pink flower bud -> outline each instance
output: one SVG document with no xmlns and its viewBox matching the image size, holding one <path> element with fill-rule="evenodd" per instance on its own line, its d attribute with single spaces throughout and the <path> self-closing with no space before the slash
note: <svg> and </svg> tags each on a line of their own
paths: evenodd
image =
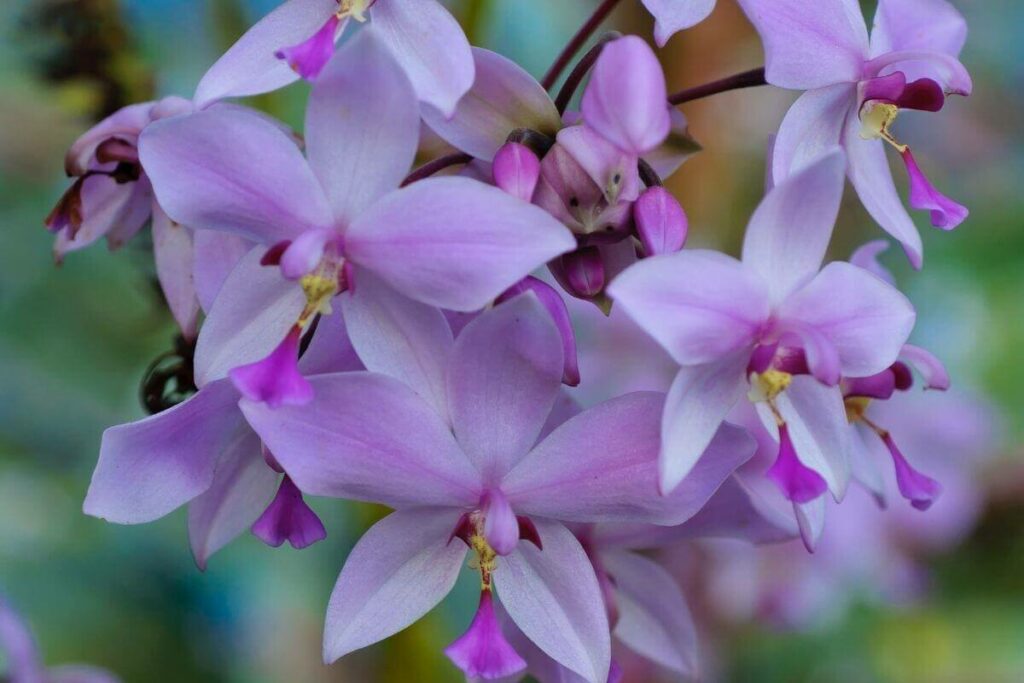
<svg viewBox="0 0 1024 683">
<path fill-rule="evenodd" d="M 584 247 L 561 257 L 560 262 L 566 284 L 573 295 L 582 298 L 594 297 L 603 291 L 605 284 L 605 270 L 600 251 L 595 247 Z"/>
<path fill-rule="evenodd" d="M 494 158 L 492 169 L 495 184 L 504 191 L 526 202 L 532 201 L 533 195 L 540 177 L 541 165 L 540 161 L 534 152 L 522 144 L 511 142 L 501 147 Z"/>
<path fill-rule="evenodd" d="M 663 187 L 655 186 L 644 191 L 634 205 L 633 214 L 636 230 L 647 256 L 652 256 L 679 251 L 684 246 L 688 232 L 688 220 L 684 210 L 674 196 Z"/>
</svg>

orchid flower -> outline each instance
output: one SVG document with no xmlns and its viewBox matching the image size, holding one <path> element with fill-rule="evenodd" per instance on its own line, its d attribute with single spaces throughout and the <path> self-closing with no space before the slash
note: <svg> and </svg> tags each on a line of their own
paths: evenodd
<svg viewBox="0 0 1024 683">
<path fill-rule="evenodd" d="M 967 209 L 937 191 L 923 174 L 908 147 L 889 129 L 902 109 L 938 112 L 949 94 L 970 95 L 972 80 L 958 58 L 968 33 L 964 19 L 947 0 L 880 0 L 870 41 L 859 5 L 855 0 L 823 0 L 809 4 L 800 0 L 739 0 L 765 42 L 767 82 L 781 87 L 808 91 L 797 100 L 783 122 L 776 142 L 773 169 L 777 182 L 832 145 L 841 144 L 847 153 L 847 173 L 865 208 L 886 232 L 900 242 L 914 267 L 922 267 L 922 239 L 899 197 L 883 150 L 886 143 L 900 153 L 910 177 L 909 203 L 913 208 L 930 211 L 933 226 L 946 230 L 956 228 L 968 215 Z"/>
<path fill-rule="evenodd" d="M 342 296 L 342 304 L 351 319 L 382 321 L 378 326 L 360 324 L 351 341 L 370 372 L 313 377 L 315 397 L 308 406 L 273 409 L 253 401 L 241 402 L 248 420 L 301 489 L 311 494 L 378 502 L 398 510 L 366 532 L 347 559 L 329 605 L 323 651 L 328 662 L 387 637 L 419 619 L 450 591 L 468 551 L 481 579 L 481 606 L 468 632 L 448 648 L 447 655 L 471 677 L 493 678 L 515 673 L 526 666 L 498 629 L 493 593 L 528 638 L 555 660 L 592 683 L 605 683 L 609 665 L 609 633 L 598 583 L 584 550 L 562 522 L 632 521 L 674 524 L 693 516 L 735 468 L 749 457 L 753 447 L 741 430 L 724 425 L 691 475 L 671 497 L 657 496 L 658 413 L 664 397 L 650 392 L 624 396 L 580 414 L 553 430 L 546 426 L 558 395 L 563 369 L 561 337 L 533 292 L 524 293 L 477 317 L 454 339 L 442 312 L 402 297 L 371 277 L 359 292 Z"/>
<path fill-rule="evenodd" d="M 261 250 L 255 248 L 232 272 L 210 313 L 214 324 L 203 325 L 197 348 L 195 374 L 199 392 L 174 408 L 133 423 L 112 427 L 104 432 L 99 458 L 84 505 L 85 513 L 121 524 L 143 524 L 162 517 L 188 503 L 188 532 L 192 552 L 198 566 L 204 570 L 210 556 L 248 528 L 272 547 L 288 541 L 295 547 L 304 547 L 324 537 L 325 530 L 287 475 L 281 478 L 281 468 L 248 425 L 238 407 L 239 395 L 226 375 L 233 362 L 257 358 L 264 350 L 250 346 L 235 326 L 218 324 L 225 308 L 239 320 L 273 335 L 291 327 L 290 290 L 274 298 L 281 289 L 278 274 L 260 266 Z M 336 317 L 323 321 L 299 365 L 310 374 L 356 370 L 362 367 L 349 342 L 342 318 Z M 246 308 L 238 293 L 255 291 L 270 294 L 262 299 L 275 302 L 262 308 Z"/>
<path fill-rule="evenodd" d="M 741 262 L 717 252 L 694 250 L 647 259 L 629 269 L 613 282 L 609 292 L 618 305 L 665 348 L 681 367 L 670 389 L 663 416 L 660 464 L 662 490 L 669 491 L 689 472 L 695 457 L 746 390 L 767 416 L 779 444 L 779 457 L 770 475 L 795 505 L 817 500 L 828 489 L 839 500 L 845 492 L 849 476 L 846 417 L 838 384 L 841 377 L 868 377 L 892 365 L 913 327 L 915 311 L 899 291 L 867 272 L 844 262 L 831 263 L 819 271 L 839 208 L 844 158 L 837 149 L 771 189 L 749 222 Z"/>
<path fill-rule="evenodd" d="M 7 670 L 0 672 L 1 679 L 13 683 L 119 683 L 120 679 L 109 672 L 88 665 L 66 665 L 49 668 L 45 667 L 37 645 L 26 623 L 12 608 L 2 596 L 0 596 L 0 652 L 5 655 Z"/>
<path fill-rule="evenodd" d="M 494 52 L 473 48 L 478 80 L 449 118 L 426 111 L 423 118 L 434 131 L 453 146 L 485 162 L 492 162 L 494 184 L 545 209 L 575 234 L 579 248 L 550 263 L 551 270 L 567 293 L 601 304 L 605 285 L 637 258 L 629 235 L 637 233 L 649 255 L 682 248 L 687 226 L 685 213 L 672 196 L 661 187 L 644 188 L 637 168 L 640 157 L 650 156 L 649 162 L 660 176 L 669 176 L 696 148 L 687 134 L 685 117 L 669 108 L 664 73 L 650 46 L 634 35 L 609 41 L 601 50 L 581 103 L 581 120 L 569 126 L 567 122 L 580 118 L 573 114 L 563 117 L 543 87 L 519 66 Z M 510 137 L 525 139 L 529 147 Z"/>
<path fill-rule="evenodd" d="M 217 108 L 150 126 L 142 138 L 141 153 L 162 204 L 174 218 L 199 230 L 218 230 L 237 234 L 267 247 L 266 264 L 278 263 L 282 274 L 305 293 L 305 302 L 295 308 L 292 328 L 265 360 L 233 370 L 232 378 L 246 396 L 275 404 L 306 402 L 311 389 L 295 368 L 299 338 L 316 316 L 330 312 L 330 300 L 357 281 L 360 268 L 378 275 L 409 297 L 458 311 L 479 310 L 532 270 L 575 245 L 567 230 L 543 211 L 487 185 L 464 178 L 427 179 L 395 191 L 411 164 L 418 141 L 418 106 L 412 87 L 372 28 L 367 29 L 342 48 L 314 86 L 305 122 L 308 160 L 276 126 L 238 109 Z"/>
<path fill-rule="evenodd" d="M 151 219 L 154 254 L 158 279 L 173 316 L 186 339 L 193 340 L 196 334 L 199 306 L 193 281 L 193 238 L 189 229 L 176 223 L 169 218 L 154 197 L 150 183 L 140 163 L 137 147 L 140 133 L 154 121 L 191 112 L 192 104 L 183 98 L 169 97 L 162 100 L 128 106 L 106 118 L 80 137 L 69 150 L 65 162 L 66 174 L 75 179 L 46 220 L 46 227 L 57 235 L 53 253 L 58 263 L 70 252 L 85 248 L 105 236 L 111 249 L 117 249 L 130 239 Z"/>
<path fill-rule="evenodd" d="M 336 42 L 350 23 L 370 23 L 380 38 L 382 47 L 407 75 L 418 100 L 437 109 L 444 115 L 450 115 L 459 100 L 474 82 L 474 66 L 469 43 L 455 18 L 436 0 L 287 0 L 251 28 L 208 71 L 197 88 L 196 101 L 199 106 L 221 99 L 255 95 L 275 90 L 302 78 L 316 80 L 333 56 Z M 375 71 L 366 71 L 365 77 L 372 82 Z"/>
<path fill-rule="evenodd" d="M 793 519 L 771 508 L 735 475 L 727 480 L 698 514 L 681 525 L 669 527 L 640 524 L 614 523 L 575 525 L 574 532 L 590 558 L 603 593 L 613 636 L 626 648 L 687 680 L 699 680 L 697 631 L 685 597 L 676 579 L 657 562 L 641 553 L 672 547 L 688 541 L 705 538 L 726 538 L 759 544 L 781 543 L 796 537 L 797 529 Z M 531 674 L 542 683 L 578 682 L 577 677 L 535 647 L 512 625 L 505 625 L 509 640 L 522 653 Z"/>
</svg>

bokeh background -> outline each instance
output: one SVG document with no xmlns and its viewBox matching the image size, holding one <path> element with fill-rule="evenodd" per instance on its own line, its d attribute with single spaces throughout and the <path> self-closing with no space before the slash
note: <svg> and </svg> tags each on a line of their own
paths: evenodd
<svg viewBox="0 0 1024 683">
<path fill-rule="evenodd" d="M 274 683 L 336 681 L 459 681 L 440 649 L 467 626 L 474 605 L 472 578 L 422 623 L 329 669 L 320 664 L 321 615 L 346 551 L 381 510 L 325 500 L 313 501 L 329 528 L 329 539 L 302 552 L 268 549 L 249 536 L 215 556 L 205 574 L 196 570 L 187 548 L 184 513 L 141 527 L 113 527 L 79 512 L 104 427 L 142 417 L 137 388 L 147 363 L 171 346 L 175 331 L 156 290 L 145 235 L 113 254 L 98 246 L 72 255 L 57 269 L 42 221 L 61 191 L 63 150 L 93 121 L 124 104 L 165 94 L 189 95 L 207 66 L 251 23 L 276 4 L 274 0 L 4 0 L 0 5 L 0 590 L 27 617 L 49 663 L 84 661 L 108 667 L 128 682 Z M 915 341 L 932 349 L 949 364 L 958 388 L 956 400 L 914 404 L 924 449 L 950 450 L 957 478 L 974 501 L 952 531 L 929 543 L 929 515 L 905 523 L 856 506 L 836 526 L 854 526 L 854 534 L 836 533 L 821 556 L 807 557 L 799 545 L 758 551 L 709 542 L 680 548 L 670 555 L 698 615 L 707 681 L 994 682 L 1024 681 L 1024 362 L 1024 40 L 1024 4 L 1016 0 L 956 0 L 972 27 L 964 59 L 976 81 L 974 97 L 951 101 L 941 116 L 907 114 L 897 126 L 937 185 L 973 209 L 969 221 L 951 235 L 924 226 L 927 269 L 914 274 L 896 252 L 886 257 L 920 312 Z M 686 105 L 693 135 L 705 146 L 669 182 L 690 214 L 691 244 L 714 245 L 736 253 L 746 219 L 761 194 L 765 142 L 795 95 L 763 87 Z M 451 3 L 474 43 L 505 53 L 539 76 L 596 0 L 464 0 Z M 673 39 L 661 55 L 673 90 L 761 65 L 761 46 L 733 0 L 721 0 L 710 21 Z M 880 233 L 849 193 L 833 251 L 838 259 Z M 306 90 L 301 84 L 254 103 L 300 128 Z M 608 26 L 650 37 L 652 24 L 636 0 L 624 0 Z M 629 666 L 630 681 L 659 680 L 660 672 Z M 970 422 L 971 430 L 949 433 L 949 427 Z"/>
</svg>

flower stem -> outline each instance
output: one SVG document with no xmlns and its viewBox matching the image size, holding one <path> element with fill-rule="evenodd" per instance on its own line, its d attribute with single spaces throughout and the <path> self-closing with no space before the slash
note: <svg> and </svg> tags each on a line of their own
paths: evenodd
<svg viewBox="0 0 1024 683">
<path fill-rule="evenodd" d="M 429 177 L 449 167 L 468 163 L 473 160 L 472 156 L 465 153 L 457 152 L 440 157 L 429 162 L 416 169 L 405 178 L 401 184 L 402 188 L 410 184 Z"/>
<path fill-rule="evenodd" d="M 716 94 L 733 90 L 758 86 L 767 85 L 765 78 L 765 69 L 763 67 L 744 72 L 709 83 L 684 90 L 673 94 L 668 97 L 668 102 L 674 106 Z"/>
<path fill-rule="evenodd" d="M 577 64 L 570 73 L 555 99 L 555 104 L 559 114 L 564 114 L 569 103 L 584 78 L 596 62 L 607 43 L 622 36 L 618 31 L 611 31 L 603 36 L 600 41 L 591 48 Z"/>
<path fill-rule="evenodd" d="M 545 89 L 550 89 L 581 48 L 598 27 L 607 17 L 619 2 L 619 0 L 603 0 L 590 17 L 570 40 L 542 79 L 541 84 Z"/>
</svg>

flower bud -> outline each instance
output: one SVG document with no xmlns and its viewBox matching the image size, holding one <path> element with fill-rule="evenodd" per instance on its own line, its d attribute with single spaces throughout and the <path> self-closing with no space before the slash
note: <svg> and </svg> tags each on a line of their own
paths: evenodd
<svg viewBox="0 0 1024 683">
<path fill-rule="evenodd" d="M 514 142 L 509 142 L 502 146 L 494 157 L 492 169 L 495 184 L 509 194 L 527 202 L 532 200 L 540 176 L 541 164 L 536 154 L 524 145 Z"/>
<path fill-rule="evenodd" d="M 633 214 L 637 234 L 641 241 L 646 255 L 651 256 L 679 251 L 684 246 L 688 231 L 688 220 L 684 210 L 672 194 L 663 187 L 655 186 L 644 191 L 634 205 Z"/>
</svg>

